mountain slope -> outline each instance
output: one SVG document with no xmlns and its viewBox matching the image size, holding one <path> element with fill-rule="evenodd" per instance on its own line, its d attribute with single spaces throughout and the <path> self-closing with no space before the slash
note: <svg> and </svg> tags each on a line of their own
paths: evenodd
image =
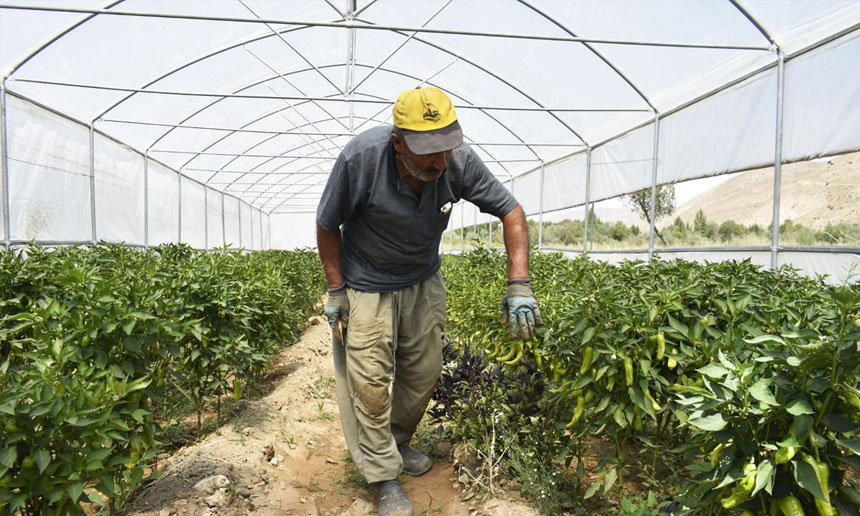
<svg viewBox="0 0 860 516">
<path fill-rule="evenodd" d="M 860 223 L 860 153 L 852 153 L 825 160 L 791 164 L 782 166 L 780 212 L 780 218 L 782 222 L 788 219 L 814 229 L 824 229 L 827 223 L 846 222 Z M 694 197 L 677 208 L 671 219 L 677 216 L 688 223 L 692 223 L 698 210 L 702 209 L 708 220 L 719 223 L 730 220 L 747 225 L 756 224 L 766 228 L 771 222 L 773 214 L 773 167 L 740 173 L 720 184 Z"/>
</svg>

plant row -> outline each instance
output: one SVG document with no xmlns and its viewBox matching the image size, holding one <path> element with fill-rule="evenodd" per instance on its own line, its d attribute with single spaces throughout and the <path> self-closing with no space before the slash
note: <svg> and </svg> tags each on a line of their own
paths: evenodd
<svg viewBox="0 0 860 516">
<path fill-rule="evenodd" d="M 0 514 L 84 514 L 82 502 L 101 504 L 105 512 L 114 513 L 146 480 L 150 462 L 164 443 L 166 434 L 192 407 L 197 411 L 198 431 L 202 411 L 226 395 L 238 398 L 263 375 L 274 350 L 298 337 L 303 323 L 314 310 L 325 285 L 316 255 L 309 251 L 280 252 L 196 251 L 184 245 L 167 245 L 149 251 L 108 244 L 98 246 L 50 248 L 34 246 L 0 252 L 0 464 Z"/>
<path fill-rule="evenodd" d="M 858 383 L 860 323 L 860 289 L 856 286 L 829 286 L 820 278 L 807 278 L 790 269 L 764 270 L 746 261 L 699 264 L 681 261 L 625 262 L 618 265 L 557 255 L 533 256 L 532 285 L 541 306 L 544 324 L 535 340 L 511 340 L 497 321 L 499 293 L 504 289 L 505 258 L 498 253 L 482 250 L 444 260 L 449 296 L 448 336 L 480 357 L 485 369 L 513 378 L 533 370 L 544 388 L 527 387 L 531 394 L 527 405 L 500 404 L 493 409 L 514 421 L 512 442 L 541 444 L 544 455 L 565 466 L 576 458 L 578 478 L 583 479 L 583 456 L 594 439 L 608 444 L 597 467 L 600 480 L 578 484 L 583 499 L 602 494 L 623 483 L 630 443 L 653 450 L 653 462 L 670 450 L 687 466 L 686 480 L 671 488 L 674 514 L 859 514 L 860 492 L 856 481 L 860 467 L 860 392 Z M 458 404 L 448 403 L 456 429 L 478 449 L 489 427 L 473 428 L 457 419 Z M 448 380 L 463 370 L 463 361 L 448 368 Z M 541 432 L 553 438 L 534 439 Z"/>
</svg>

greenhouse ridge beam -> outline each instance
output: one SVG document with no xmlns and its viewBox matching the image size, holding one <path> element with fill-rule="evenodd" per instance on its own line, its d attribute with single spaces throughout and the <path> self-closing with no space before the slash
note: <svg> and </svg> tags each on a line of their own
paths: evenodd
<svg viewBox="0 0 860 516">
<path fill-rule="evenodd" d="M 289 100 L 315 102 L 339 102 L 369 104 L 385 104 L 393 106 L 394 100 L 353 99 L 336 96 L 328 97 L 238 94 L 211 92 L 197 92 L 170 90 L 141 89 L 67 82 L 20 78 L 9 78 L 9 81 L 27 83 L 68 87 L 158 95 L 165 95 L 232 98 L 271 100 Z M 580 108 L 558 107 L 494 106 L 465 104 L 454 104 L 455 109 L 472 109 L 492 111 L 554 112 L 598 112 L 644 112 L 651 113 L 651 109 L 635 108 Z"/>
<path fill-rule="evenodd" d="M 27 6 L 0 4 L 0 9 L 7 9 L 120 16 L 160 18 L 201 21 L 232 22 L 239 23 L 285 25 L 308 27 L 322 27 L 352 29 L 412 32 L 437 34 L 515 39 L 620 45 L 724 50 L 772 51 L 771 46 L 713 44 L 628 40 L 521 34 L 485 32 L 384 25 L 367 25 L 348 20 L 344 22 L 324 22 L 257 18 L 225 17 L 147 12 L 55 7 L 45 6 Z"/>
</svg>

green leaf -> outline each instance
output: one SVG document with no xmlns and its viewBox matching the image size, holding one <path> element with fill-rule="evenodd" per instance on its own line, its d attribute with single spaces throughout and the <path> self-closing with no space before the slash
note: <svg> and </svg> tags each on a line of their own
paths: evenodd
<svg viewBox="0 0 860 516">
<path fill-rule="evenodd" d="M 596 327 L 590 327 L 585 330 L 585 331 L 582 336 L 581 345 L 585 345 L 589 342 L 590 342 L 594 335 L 596 331 Z"/>
<path fill-rule="evenodd" d="M 808 403 L 805 400 L 797 399 L 790 402 L 786 405 L 786 410 L 791 414 L 796 416 L 804 414 L 814 414 L 814 412 Z"/>
<path fill-rule="evenodd" d="M 771 481 L 774 477 L 775 469 L 771 461 L 763 461 L 758 466 L 756 476 L 756 484 L 751 496 L 755 496 L 762 488 L 768 487 L 767 492 L 770 493 L 772 489 Z"/>
<path fill-rule="evenodd" d="M 768 389 L 772 382 L 769 378 L 761 378 L 750 387 L 749 392 L 754 398 L 763 403 L 773 406 L 779 405 L 776 399 Z"/>
<path fill-rule="evenodd" d="M 715 379 L 719 379 L 726 375 L 729 371 L 721 365 L 715 363 L 711 363 L 701 368 L 697 369 L 697 371 L 704 375 Z"/>
<path fill-rule="evenodd" d="M 860 426 L 848 419 L 838 414 L 829 414 L 821 419 L 822 423 L 829 429 L 839 433 L 848 433 L 857 430 Z"/>
<path fill-rule="evenodd" d="M 791 461 L 793 467 L 793 471 L 795 480 L 799 486 L 807 491 L 814 496 L 823 500 L 824 500 L 824 494 L 819 483 L 818 477 L 812 466 L 800 460 L 795 459 Z"/>
<path fill-rule="evenodd" d="M 602 486 L 601 482 L 596 481 L 592 481 L 585 493 L 583 499 L 587 499 L 595 495 Z"/>
<path fill-rule="evenodd" d="M 676 331 L 681 334 L 686 338 L 690 330 L 687 326 L 676 319 L 669 314 L 668 315 L 668 321 L 670 326 Z"/>
<path fill-rule="evenodd" d="M 860 439 L 843 440 L 837 439 L 835 440 L 842 446 L 850 450 L 856 454 L 860 455 Z"/>
<path fill-rule="evenodd" d="M 605 488 L 604 492 L 608 492 L 613 486 L 617 479 L 617 472 L 615 468 L 611 468 L 605 475 Z"/>
<path fill-rule="evenodd" d="M 137 320 L 133 318 L 129 318 L 122 322 L 122 327 L 126 335 L 131 335 L 135 326 L 137 322 Z"/>
<path fill-rule="evenodd" d="M 707 431 L 718 431 L 723 429 L 727 425 L 727 421 L 722 413 L 714 413 L 712 415 L 689 419 L 687 423 Z"/>
<path fill-rule="evenodd" d="M 75 482 L 67 486 L 66 491 L 71 499 L 73 503 L 77 503 L 78 500 L 83 493 L 84 487 L 83 482 Z"/>
<path fill-rule="evenodd" d="M 14 447 L 8 447 L 0 451 L 0 464 L 8 468 L 11 468 L 15 462 L 17 458 L 17 447 L 13 446 Z"/>
<path fill-rule="evenodd" d="M 35 461 L 38 468 L 40 474 L 50 465 L 51 461 L 51 455 L 48 451 L 44 450 L 37 450 L 31 454 Z"/>
</svg>

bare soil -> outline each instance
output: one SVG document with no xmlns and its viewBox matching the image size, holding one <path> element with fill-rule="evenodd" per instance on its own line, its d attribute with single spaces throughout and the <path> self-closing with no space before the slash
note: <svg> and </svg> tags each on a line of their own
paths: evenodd
<svg viewBox="0 0 860 516">
<path fill-rule="evenodd" d="M 282 350 L 272 367 L 270 392 L 260 399 L 240 402 L 231 408 L 232 418 L 198 443 L 184 447 L 167 457 L 162 457 L 158 467 L 163 475 L 124 511 L 125 516 L 237 516 L 252 515 L 267 516 L 302 515 L 361 516 L 377 514 L 376 492 L 366 485 L 349 458 L 339 421 L 333 375 L 330 332 L 322 317 L 314 317 L 299 343 Z M 448 446 L 437 450 L 433 469 L 419 478 L 401 476 L 401 481 L 417 515 L 475 516 L 480 515 L 506 516 L 537 515 L 537 511 L 518 498 L 518 493 L 503 493 L 495 498 L 469 490 L 463 476 L 455 472 Z"/>
</svg>

